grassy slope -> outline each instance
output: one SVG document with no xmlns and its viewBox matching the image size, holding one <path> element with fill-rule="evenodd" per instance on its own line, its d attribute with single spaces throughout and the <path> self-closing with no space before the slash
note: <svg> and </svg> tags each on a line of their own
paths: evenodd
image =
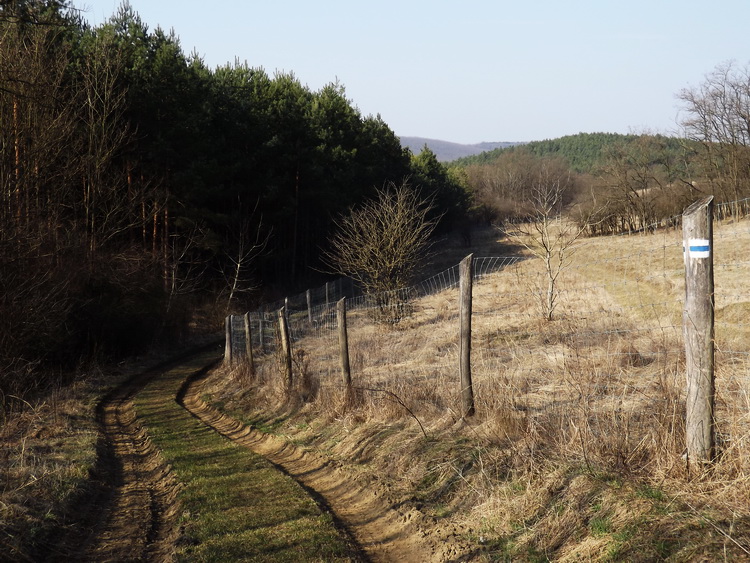
<svg viewBox="0 0 750 563">
<path fill-rule="evenodd" d="M 194 561 L 349 561 L 348 547 L 337 531 L 329 514 L 322 512 L 301 487 L 262 458 L 231 442 L 199 422 L 173 400 L 185 378 L 210 360 L 200 357 L 190 366 L 172 370 L 152 382 L 136 398 L 136 409 L 153 440 L 170 463 L 179 481 L 185 485 L 180 497 L 182 504 L 184 533 L 179 543 L 177 560 Z"/>
<path fill-rule="evenodd" d="M 46 398 L 18 413 L 8 415 L 0 423 L 0 561 L 30 561 L 34 553 L 46 551 L 50 538 L 61 528 L 75 521 L 75 514 L 71 514 L 69 504 L 77 499 L 86 497 L 90 470 L 95 466 L 98 431 L 94 411 L 98 392 L 103 382 L 92 377 L 87 383 L 79 382 L 67 388 L 55 390 Z"/>
<path fill-rule="evenodd" d="M 182 523 L 185 533 L 180 542 L 178 557 L 182 560 L 219 561 L 233 560 L 274 561 L 349 560 L 349 546 L 336 530 L 329 515 L 323 512 L 298 485 L 246 449 L 234 445 L 201 425 L 164 392 L 173 394 L 191 370 L 173 370 L 168 377 L 154 382 L 137 401 L 139 412 L 146 420 L 157 444 L 164 448 L 178 476 L 187 485 L 182 494 Z M 75 533 L 81 501 L 88 502 L 91 486 L 89 472 L 95 467 L 98 430 L 94 412 L 97 401 L 108 389 L 146 367 L 141 363 L 112 378 L 97 377 L 51 393 L 46 399 L 0 421 L 0 561 L 34 561 L 39 553 L 55 558 L 55 547 L 60 534 Z M 198 359 L 195 369 L 208 360 Z"/>
<path fill-rule="evenodd" d="M 717 226 L 716 250 L 718 371 L 717 376 L 717 415 L 722 433 L 730 439 L 714 467 L 704 473 L 682 461 L 684 408 L 681 345 L 682 252 L 679 232 L 583 241 L 563 279 L 560 305 L 553 323 L 539 322 L 534 290 L 538 281 L 534 260 L 485 280 L 474 289 L 474 375 L 479 414 L 468 424 L 457 420 L 455 294 L 449 291 L 419 301 L 414 316 L 393 331 L 373 326 L 367 318 L 352 312 L 349 325 L 355 384 L 370 389 L 382 386 L 400 397 L 420 419 L 429 436 L 425 436 L 403 408 L 383 394 L 361 391 L 357 407 L 345 407 L 337 381 L 334 335 L 321 334 L 298 341 L 297 378 L 306 383 L 296 408 L 284 407 L 275 358 L 265 358 L 258 382 L 247 382 L 243 394 L 218 373 L 214 378 L 213 398 L 248 421 L 384 479 L 409 502 L 436 517 L 454 521 L 486 560 L 625 560 L 632 561 L 742 560 L 750 558 L 750 485 L 747 478 L 750 460 L 740 446 L 748 435 L 746 411 L 748 329 L 740 318 L 750 302 L 743 253 L 750 241 L 749 224 Z"/>
<path fill-rule="evenodd" d="M 278 408 L 279 391 L 269 381 L 277 376 L 272 359 L 261 368 L 267 384 L 239 392 L 217 373 L 213 396 L 261 427 L 374 474 L 402 492 L 404 499 L 434 516 L 456 522 L 487 560 L 747 560 L 750 542 L 746 443 L 747 347 L 750 337 L 747 259 L 748 224 L 717 226 L 717 328 L 719 367 L 716 388 L 723 456 L 709 473 L 685 472 L 680 434 L 682 376 L 679 357 L 673 359 L 675 325 L 679 323 L 682 286 L 679 234 L 585 241 L 564 281 L 567 293 L 560 309 L 576 312 L 574 331 L 597 333 L 599 342 L 564 370 L 551 370 L 561 358 L 569 362 L 577 350 L 569 347 L 571 322 L 564 316 L 548 326 L 535 321 L 534 304 L 522 302 L 531 279 L 525 263 L 511 278 L 490 278 L 475 288 L 475 378 L 480 406 L 478 417 L 469 426 L 456 421 L 451 394 L 455 378 L 455 298 L 449 292 L 423 300 L 405 330 L 381 331 L 351 323 L 355 380 L 364 386 L 385 378 L 403 383 L 389 387 L 403 396 L 429 430 L 427 438 L 397 404 L 365 393 L 357 409 L 344 409 L 334 386 L 336 367 L 327 364 L 333 339 L 304 341 L 307 358 L 296 366 L 321 384 L 316 399 L 293 410 Z M 25 560 L 52 529 L 65 525 L 65 502 L 81 492 L 95 456 L 94 392 L 87 384 L 54 393 L 20 415 L 2 420 L 2 495 L 0 499 L 0 560 Z M 609 411 L 609 426 L 588 425 L 584 414 L 604 404 L 582 384 L 601 390 L 601 374 L 618 383 L 632 377 L 660 387 L 657 393 L 647 387 L 649 428 L 646 441 L 620 439 L 638 425 L 639 409 L 624 402 Z M 533 409 L 552 389 L 564 394 L 573 384 L 579 399 L 543 417 Z M 651 332 L 629 332 L 627 340 L 610 335 L 605 342 L 595 324 L 632 331 L 655 323 L 659 339 Z M 199 549 L 187 542 L 181 548 L 186 555 L 196 549 L 210 551 L 209 540 Z M 204 481 L 231 481 L 231 475 L 208 474 Z M 261 396 L 267 409 L 253 409 L 248 400 Z M 200 531 L 189 526 L 195 515 L 185 513 L 189 533 L 199 538 Z M 458 257 L 469 250 L 442 245 Z M 430 386 L 413 387 L 410 381 L 430 381 Z M 487 255 L 498 245 L 486 244 Z M 568 381 L 551 380 L 555 373 Z M 252 461 L 242 471 L 251 472 Z"/>
</svg>

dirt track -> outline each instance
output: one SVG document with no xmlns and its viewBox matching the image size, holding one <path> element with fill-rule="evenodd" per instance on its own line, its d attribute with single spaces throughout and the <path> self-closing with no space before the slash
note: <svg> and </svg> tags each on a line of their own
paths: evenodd
<svg viewBox="0 0 750 563">
<path fill-rule="evenodd" d="M 112 392 L 100 403 L 98 412 L 104 435 L 97 472 L 101 476 L 100 492 L 92 506 L 82 508 L 80 522 L 89 529 L 62 539 L 55 552 L 66 559 L 79 561 L 170 560 L 179 534 L 177 519 L 179 512 L 178 494 L 180 485 L 136 418 L 132 400 L 148 382 L 176 364 L 142 373 Z M 384 561 L 468 561 L 466 546 L 459 546 L 452 530 L 439 530 L 434 521 L 414 509 L 401 505 L 389 495 L 387 487 L 315 455 L 305 452 L 282 440 L 253 430 L 204 403 L 200 398 L 204 369 L 199 369 L 183 385 L 177 399 L 192 415 L 227 438 L 263 456 L 300 483 L 318 502 L 333 513 L 334 517 L 361 548 L 363 559 L 376 562 Z"/>
<path fill-rule="evenodd" d="M 102 431 L 96 472 L 100 494 L 87 506 L 81 507 L 83 520 L 89 523 L 88 538 L 67 537 L 63 542 L 69 544 L 58 552 L 67 554 L 66 558 L 78 561 L 113 561 L 136 560 L 161 561 L 169 559 L 179 532 L 177 524 L 179 484 L 142 427 L 138 423 L 133 406 L 133 397 L 152 379 L 164 371 L 165 366 L 138 375 L 105 396 L 96 409 Z"/>
<path fill-rule="evenodd" d="M 387 487 L 365 478 L 312 453 L 306 452 L 283 440 L 254 430 L 213 408 L 200 399 L 203 379 L 199 377 L 186 381 L 178 398 L 181 404 L 196 417 L 221 434 L 263 456 L 297 481 L 329 509 L 357 542 L 367 560 L 375 562 L 393 562 L 464 561 L 469 559 L 469 547 L 458 542 L 454 530 L 437 526 L 435 521 L 413 508 L 406 508 L 390 496 Z"/>
</svg>

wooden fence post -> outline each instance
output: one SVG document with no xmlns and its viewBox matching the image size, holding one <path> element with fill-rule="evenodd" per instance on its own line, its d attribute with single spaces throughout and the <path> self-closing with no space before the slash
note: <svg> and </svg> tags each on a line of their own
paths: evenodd
<svg viewBox="0 0 750 563">
<path fill-rule="evenodd" d="M 283 360 L 284 362 L 287 390 L 291 390 L 293 381 L 292 361 L 290 337 L 286 313 L 286 307 L 282 307 L 278 312 L 278 317 L 282 350 Z"/>
<path fill-rule="evenodd" d="M 252 335 L 250 321 L 250 313 L 246 312 L 244 316 L 245 338 L 246 352 L 247 360 L 249 368 L 249 372 L 251 376 L 255 376 L 255 371 L 253 354 L 253 350 Z"/>
<path fill-rule="evenodd" d="M 329 283 L 330 282 L 325 282 L 325 293 L 326 311 L 328 311 L 330 306 L 330 305 Z"/>
<path fill-rule="evenodd" d="M 227 315 L 225 319 L 225 346 L 224 363 L 227 365 L 231 365 L 232 361 L 232 338 L 231 319 L 231 315 Z"/>
<path fill-rule="evenodd" d="M 351 373 L 349 355 L 346 314 L 346 298 L 343 298 L 337 302 L 336 311 L 339 336 L 340 362 L 343 382 L 348 392 L 351 388 Z"/>
<path fill-rule="evenodd" d="M 308 313 L 308 321 L 311 326 L 313 322 L 312 313 L 312 305 L 311 290 L 307 288 L 306 293 L 306 298 Z"/>
<path fill-rule="evenodd" d="M 714 405 L 715 397 L 714 362 L 714 295 L 712 221 L 713 195 L 690 205 L 683 214 L 683 237 L 685 268 L 685 282 L 686 294 L 683 315 L 683 331 L 686 353 L 687 400 L 686 407 L 686 436 L 688 461 L 700 463 L 712 461 L 714 455 L 715 435 Z"/>
<path fill-rule="evenodd" d="M 470 254 L 459 263 L 459 292 L 460 296 L 459 309 L 460 325 L 459 336 L 460 340 L 459 347 L 459 368 L 461 385 L 462 413 L 463 417 L 475 415 L 475 409 L 471 371 L 471 328 L 473 272 L 472 263 L 474 254 Z"/>
</svg>

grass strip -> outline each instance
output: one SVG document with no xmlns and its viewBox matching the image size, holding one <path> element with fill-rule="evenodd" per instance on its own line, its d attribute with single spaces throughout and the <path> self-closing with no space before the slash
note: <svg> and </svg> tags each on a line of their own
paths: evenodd
<svg viewBox="0 0 750 563">
<path fill-rule="evenodd" d="M 330 515 L 322 511 L 295 481 L 275 468 L 263 458 L 221 436 L 203 424 L 176 403 L 175 397 L 183 381 L 213 359 L 212 353 L 197 356 L 178 367 L 165 372 L 153 381 L 136 397 L 135 406 L 138 416 L 184 486 L 181 497 L 183 535 L 178 543 L 177 560 L 187 561 L 350 561 L 353 555 L 349 545 L 336 528 Z"/>
</svg>

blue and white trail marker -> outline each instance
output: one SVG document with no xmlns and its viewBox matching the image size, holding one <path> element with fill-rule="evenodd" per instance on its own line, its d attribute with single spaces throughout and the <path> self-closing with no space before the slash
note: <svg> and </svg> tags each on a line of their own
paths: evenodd
<svg viewBox="0 0 750 563">
<path fill-rule="evenodd" d="M 709 240 L 705 239 L 689 239 L 689 245 L 688 250 L 689 258 L 710 258 L 710 244 Z"/>
</svg>

